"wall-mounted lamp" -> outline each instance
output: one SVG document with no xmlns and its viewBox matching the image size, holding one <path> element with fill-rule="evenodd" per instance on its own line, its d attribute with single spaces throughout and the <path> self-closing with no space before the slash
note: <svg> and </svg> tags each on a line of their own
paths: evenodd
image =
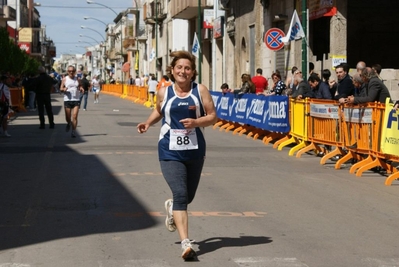
<svg viewBox="0 0 399 267">
<path fill-rule="evenodd" d="M 284 14 L 278 14 L 273 17 L 277 20 L 283 20 L 288 19 L 288 16 Z"/>
</svg>

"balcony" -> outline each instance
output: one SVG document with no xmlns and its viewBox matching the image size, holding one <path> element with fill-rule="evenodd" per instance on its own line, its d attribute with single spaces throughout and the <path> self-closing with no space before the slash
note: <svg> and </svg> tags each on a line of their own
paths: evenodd
<svg viewBox="0 0 399 267">
<path fill-rule="evenodd" d="M 134 37 L 130 36 L 129 36 L 125 38 L 124 37 L 123 43 L 123 47 L 126 49 L 130 47 L 135 47 L 136 45 L 136 41 Z"/>
<path fill-rule="evenodd" d="M 154 1 L 150 3 L 146 3 L 143 5 L 144 15 L 144 22 L 147 24 L 156 24 L 156 23 L 160 24 L 167 18 L 167 14 L 166 10 L 164 6 L 164 2 L 162 1 Z"/>
<path fill-rule="evenodd" d="M 172 18 L 175 19 L 183 19 L 187 20 L 192 19 L 198 16 L 198 1 L 188 0 L 174 0 L 172 5 L 170 5 L 170 13 Z M 201 9 L 208 8 L 212 8 L 213 6 L 213 0 L 201 0 Z"/>
<path fill-rule="evenodd" d="M 5 6 L 1 6 L 0 11 L 0 20 L 11 21 L 15 21 L 16 19 L 16 10 L 10 6 L 4 5 Z"/>
</svg>

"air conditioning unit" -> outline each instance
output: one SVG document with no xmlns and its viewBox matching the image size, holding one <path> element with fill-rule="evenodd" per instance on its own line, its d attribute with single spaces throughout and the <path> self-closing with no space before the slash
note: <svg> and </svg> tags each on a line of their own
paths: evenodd
<svg viewBox="0 0 399 267">
<path fill-rule="evenodd" d="M 230 0 L 219 0 L 219 9 L 224 10 L 229 10 L 229 4 Z"/>
</svg>

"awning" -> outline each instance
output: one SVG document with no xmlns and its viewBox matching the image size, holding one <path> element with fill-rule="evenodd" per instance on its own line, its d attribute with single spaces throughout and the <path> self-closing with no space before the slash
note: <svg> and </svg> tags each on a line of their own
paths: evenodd
<svg viewBox="0 0 399 267">
<path fill-rule="evenodd" d="M 122 67 L 122 72 L 129 72 L 130 70 L 130 63 L 129 62 L 125 62 Z"/>
</svg>

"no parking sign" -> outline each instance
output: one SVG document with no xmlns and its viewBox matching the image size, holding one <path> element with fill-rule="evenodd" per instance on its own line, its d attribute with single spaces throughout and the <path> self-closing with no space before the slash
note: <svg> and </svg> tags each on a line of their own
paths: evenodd
<svg viewBox="0 0 399 267">
<path fill-rule="evenodd" d="M 285 33 L 281 30 L 277 28 L 270 28 L 265 34 L 264 38 L 264 42 L 268 48 L 274 51 L 277 51 L 284 47 L 284 43 L 282 42 L 281 38 L 285 36 Z"/>
</svg>

